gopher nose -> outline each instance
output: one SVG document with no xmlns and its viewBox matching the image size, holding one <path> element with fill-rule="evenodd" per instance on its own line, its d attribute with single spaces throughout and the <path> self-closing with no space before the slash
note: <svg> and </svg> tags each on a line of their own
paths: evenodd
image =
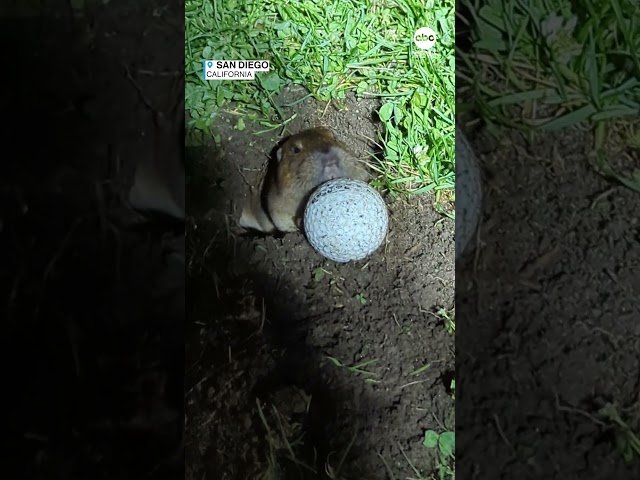
<svg viewBox="0 0 640 480">
<path fill-rule="evenodd" d="M 320 150 L 321 156 L 320 154 L 322 164 L 327 167 L 330 166 L 339 166 L 342 157 L 340 149 L 334 147 L 328 146 L 324 147 Z"/>
</svg>

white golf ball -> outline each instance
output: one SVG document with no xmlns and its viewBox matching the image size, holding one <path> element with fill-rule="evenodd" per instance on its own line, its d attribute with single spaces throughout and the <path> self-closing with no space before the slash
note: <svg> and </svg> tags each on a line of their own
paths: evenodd
<svg viewBox="0 0 640 480">
<path fill-rule="evenodd" d="M 364 259 L 380 247 L 384 241 L 388 230 L 388 214 L 385 202 L 377 191 L 364 182 L 345 178 L 326 181 L 312 194 L 305 208 L 304 217 L 304 228 L 308 241 L 314 249 L 327 258 L 336 262 L 343 263 Z"/>
</svg>

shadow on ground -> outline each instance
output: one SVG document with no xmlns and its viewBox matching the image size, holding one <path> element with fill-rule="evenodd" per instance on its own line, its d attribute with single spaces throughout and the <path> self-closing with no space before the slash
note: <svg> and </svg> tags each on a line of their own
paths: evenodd
<svg viewBox="0 0 640 480">
<path fill-rule="evenodd" d="M 304 478 L 383 479 L 421 474 L 427 478 L 434 470 L 434 457 L 422 444 L 425 430 L 453 429 L 453 402 L 450 387 L 453 376 L 453 337 L 446 330 L 441 308 L 452 313 L 453 285 L 453 225 L 434 211 L 430 196 L 407 201 L 388 198 L 391 226 L 387 244 L 366 261 L 340 266 L 321 258 L 298 233 L 279 237 L 246 236 L 237 226 L 240 209 L 278 137 L 277 132 L 256 135 L 259 124 L 240 131 L 234 128 L 235 115 L 222 116 L 216 126 L 222 143 L 217 152 L 213 146 L 190 148 L 187 203 L 190 220 L 187 233 L 188 295 L 187 383 L 186 390 L 188 478 Z M 376 104 L 349 99 L 344 110 L 323 109 L 314 102 L 303 102 L 289 134 L 313 125 L 329 125 L 360 156 L 373 149 L 365 139 L 376 137 L 376 125 L 369 120 Z M 306 92 L 284 91 L 282 104 L 291 103 Z"/>
<path fill-rule="evenodd" d="M 215 171 L 209 176 L 189 177 L 189 213 L 198 212 L 213 221 L 192 223 L 188 231 L 188 335 L 186 396 L 188 405 L 194 405 L 194 397 L 203 396 L 214 403 L 204 413 L 214 416 L 203 421 L 212 424 L 204 452 L 199 452 L 203 438 L 191 438 L 201 444 L 187 446 L 187 466 L 193 468 L 188 478 L 203 478 L 195 475 L 202 463 L 200 454 L 204 453 L 207 478 L 258 478 L 262 475 L 273 475 L 265 478 L 323 478 L 327 461 L 331 462 L 332 449 L 338 448 L 337 456 L 348 452 L 348 445 L 334 442 L 326 428 L 328 421 L 338 414 L 336 402 L 348 400 L 349 393 L 325 383 L 320 368 L 324 360 L 322 352 L 306 343 L 310 322 L 317 320 L 300 294 L 294 293 L 295 286 L 270 274 L 266 263 L 261 266 L 250 265 L 250 244 L 237 240 L 230 219 L 223 214 L 226 199 L 223 191 L 211 192 L 211 186 L 220 184 L 228 173 Z M 192 163 L 208 158 L 208 165 L 218 167 L 224 164 L 211 149 L 192 148 L 187 151 Z M 196 408 L 193 416 L 187 416 L 187 431 L 193 422 L 202 423 L 202 414 Z M 357 432 L 355 417 L 343 420 L 353 433 Z M 244 445 L 244 451 L 236 451 L 239 445 Z M 203 370 L 209 373 L 201 378 Z"/>
</svg>

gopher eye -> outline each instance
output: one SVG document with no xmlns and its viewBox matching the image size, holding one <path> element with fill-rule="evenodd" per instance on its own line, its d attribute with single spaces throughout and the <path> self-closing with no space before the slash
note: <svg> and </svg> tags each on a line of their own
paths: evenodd
<svg viewBox="0 0 640 480">
<path fill-rule="evenodd" d="M 299 154 L 301 151 L 300 147 L 299 147 L 296 145 L 294 145 L 291 150 L 294 154 Z"/>
</svg>

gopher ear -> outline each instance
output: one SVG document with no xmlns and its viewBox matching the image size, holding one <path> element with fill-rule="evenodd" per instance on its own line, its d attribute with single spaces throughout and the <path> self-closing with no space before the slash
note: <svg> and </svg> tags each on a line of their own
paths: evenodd
<svg viewBox="0 0 640 480">
<path fill-rule="evenodd" d="M 279 147 L 276 152 L 276 157 L 278 162 L 280 162 L 282 157 L 282 147 Z"/>
<path fill-rule="evenodd" d="M 323 135 L 335 140 L 335 134 L 333 130 L 327 127 L 321 126 L 322 127 L 318 127 L 319 132 Z"/>
</svg>

